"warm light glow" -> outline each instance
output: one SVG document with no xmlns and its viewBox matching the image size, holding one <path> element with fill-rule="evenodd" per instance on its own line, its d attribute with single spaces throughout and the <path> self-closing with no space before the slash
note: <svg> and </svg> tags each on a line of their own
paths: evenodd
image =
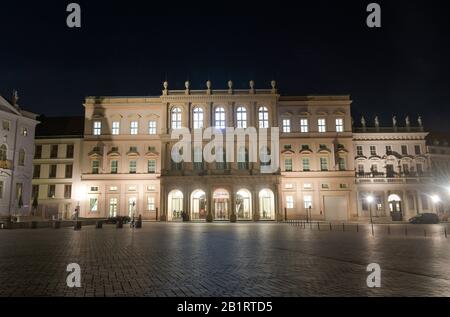
<svg viewBox="0 0 450 317">
<path fill-rule="evenodd" d="M 437 203 L 440 202 L 440 197 L 437 195 L 432 195 L 431 198 L 433 202 L 433 203 Z"/>
<path fill-rule="evenodd" d="M 76 186 L 74 198 L 78 201 L 82 201 L 86 198 L 87 194 L 86 188 L 83 186 L 78 186 L 77 188 Z"/>
<path fill-rule="evenodd" d="M 370 195 L 366 197 L 366 199 L 368 203 L 372 203 L 374 201 L 374 197 L 371 195 Z"/>
</svg>

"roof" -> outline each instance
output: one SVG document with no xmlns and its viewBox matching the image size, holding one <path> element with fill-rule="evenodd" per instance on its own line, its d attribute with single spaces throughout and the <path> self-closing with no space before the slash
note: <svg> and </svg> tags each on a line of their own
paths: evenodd
<svg viewBox="0 0 450 317">
<path fill-rule="evenodd" d="M 437 146 L 449 146 L 450 142 L 450 133 L 443 132 L 443 133 L 436 132 L 431 132 L 427 138 L 427 141 L 428 145 Z"/>
<path fill-rule="evenodd" d="M 36 130 L 36 137 L 39 138 L 49 137 L 53 138 L 66 137 L 83 137 L 84 129 L 84 116 L 51 117 L 42 116 L 37 119 L 42 123 L 37 125 Z"/>
</svg>

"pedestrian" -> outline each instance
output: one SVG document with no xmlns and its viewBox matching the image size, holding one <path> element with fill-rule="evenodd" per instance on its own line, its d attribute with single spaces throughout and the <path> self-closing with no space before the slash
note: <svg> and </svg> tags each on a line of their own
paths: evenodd
<svg viewBox="0 0 450 317">
<path fill-rule="evenodd" d="M 130 227 L 133 228 L 135 227 L 135 216 L 133 212 L 132 219 L 132 220 L 130 224 Z"/>
</svg>

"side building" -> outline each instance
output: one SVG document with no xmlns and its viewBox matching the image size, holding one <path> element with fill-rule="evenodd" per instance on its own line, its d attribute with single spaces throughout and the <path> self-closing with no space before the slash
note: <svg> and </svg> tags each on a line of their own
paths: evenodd
<svg viewBox="0 0 450 317">
<path fill-rule="evenodd" d="M 32 160 L 34 149 L 34 140 L 35 128 L 38 123 L 35 114 L 24 110 L 17 104 L 18 97 L 14 94 L 12 102 L 8 101 L 0 95 L 0 184 L 0 217 L 28 215 L 30 209 L 31 193 Z"/>
<path fill-rule="evenodd" d="M 32 181 L 32 198 L 33 202 L 37 196 L 38 205 L 31 208 L 31 214 L 35 216 L 41 216 L 47 218 L 57 217 L 63 219 L 70 219 L 72 216 L 79 202 L 82 198 L 79 190 L 81 175 L 81 160 L 83 156 L 83 150 L 82 146 L 83 140 L 84 117 L 50 117 L 52 118 L 40 117 L 41 124 L 37 125 L 36 134 L 35 147 L 33 160 Z"/>
</svg>

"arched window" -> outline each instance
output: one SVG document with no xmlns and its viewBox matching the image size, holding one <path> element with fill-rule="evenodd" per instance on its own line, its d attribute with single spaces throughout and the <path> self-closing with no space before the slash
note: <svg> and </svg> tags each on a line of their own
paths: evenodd
<svg viewBox="0 0 450 317">
<path fill-rule="evenodd" d="M 267 107 L 263 106 L 261 107 L 260 107 L 258 112 L 259 124 L 259 128 L 269 128 L 269 113 Z"/>
<path fill-rule="evenodd" d="M 0 161 L 5 161 L 7 158 L 7 150 L 6 145 L 2 144 L 0 147 Z"/>
<path fill-rule="evenodd" d="M 225 129 L 226 122 L 225 119 L 225 109 L 222 107 L 217 107 L 215 110 L 215 127 L 218 129 Z"/>
<path fill-rule="evenodd" d="M 193 111 L 193 128 L 195 129 L 199 129 L 203 128 L 204 111 L 203 110 L 201 107 L 195 107 Z"/>
<path fill-rule="evenodd" d="M 236 115 L 237 113 L 237 128 L 247 128 L 247 112 L 245 107 L 238 107 L 237 110 Z"/>
<path fill-rule="evenodd" d="M 24 166 L 25 164 L 25 152 L 22 148 L 20 151 L 19 149 L 18 164 L 20 166 Z"/>
<path fill-rule="evenodd" d="M 181 109 L 178 107 L 174 107 L 171 111 L 171 117 L 172 129 L 180 129 L 182 124 Z"/>
</svg>

